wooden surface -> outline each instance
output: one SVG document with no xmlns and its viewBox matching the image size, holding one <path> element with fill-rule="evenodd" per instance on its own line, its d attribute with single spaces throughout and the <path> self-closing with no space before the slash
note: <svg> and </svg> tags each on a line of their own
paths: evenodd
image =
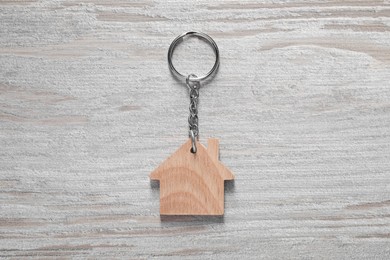
<svg viewBox="0 0 390 260">
<path fill-rule="evenodd" d="M 0 1 L 0 257 L 20 259 L 68 258 L 187 259 L 390 259 L 390 1 L 223 1 L 80 1 L 19 1 Z M 216 77 L 200 90 L 200 138 L 220 137 L 221 161 L 235 173 L 235 183 L 225 187 L 225 216 L 221 218 L 159 218 L 159 189 L 148 179 L 148 174 L 188 138 L 187 121 L 189 100 L 186 88 L 170 75 L 166 60 L 167 49 L 174 37 L 187 30 L 202 31 L 212 36 L 220 48 L 221 66 Z M 176 50 L 175 62 L 179 69 L 199 74 L 208 69 L 214 58 L 202 42 L 190 41 Z"/>
<path fill-rule="evenodd" d="M 201 143 L 196 140 L 196 153 L 192 153 L 192 140 L 188 139 L 181 147 L 155 169 L 150 175 L 150 179 L 159 182 L 160 190 L 160 215 L 205 215 L 222 216 L 224 213 L 224 182 L 234 180 L 234 175 L 219 159 L 219 140 L 214 138 L 209 138 L 207 148 Z"/>
</svg>

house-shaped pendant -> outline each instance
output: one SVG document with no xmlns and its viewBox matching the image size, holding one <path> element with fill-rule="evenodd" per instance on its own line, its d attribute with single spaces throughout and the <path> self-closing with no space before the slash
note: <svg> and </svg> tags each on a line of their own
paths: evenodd
<svg viewBox="0 0 390 260">
<path fill-rule="evenodd" d="M 196 154 L 191 152 L 192 143 L 190 139 L 168 158 L 155 170 L 150 175 L 150 179 L 160 181 L 160 215 L 224 215 L 224 180 L 234 180 L 232 172 L 219 161 L 219 143 L 218 139 L 209 139 L 207 148 L 198 142 Z"/>
</svg>

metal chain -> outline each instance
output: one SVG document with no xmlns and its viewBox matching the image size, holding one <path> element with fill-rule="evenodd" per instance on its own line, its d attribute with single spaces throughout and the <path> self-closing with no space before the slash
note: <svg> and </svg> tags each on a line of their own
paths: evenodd
<svg viewBox="0 0 390 260">
<path fill-rule="evenodd" d="M 189 128 L 189 137 L 191 138 L 192 142 L 192 147 L 191 152 L 196 154 L 197 150 L 196 145 L 196 139 L 197 141 L 199 135 L 198 116 L 198 110 L 199 94 L 200 82 L 197 77 L 197 76 L 193 74 L 189 74 L 186 79 L 186 83 L 189 89 L 190 100 L 190 104 L 189 109 L 190 114 L 188 118 Z"/>
</svg>

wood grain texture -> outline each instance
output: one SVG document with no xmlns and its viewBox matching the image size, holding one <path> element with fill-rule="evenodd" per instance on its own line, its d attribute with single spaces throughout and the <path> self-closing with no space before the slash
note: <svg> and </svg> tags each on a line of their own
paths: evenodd
<svg viewBox="0 0 390 260">
<path fill-rule="evenodd" d="M 198 141 L 196 145 L 197 149 L 196 153 L 192 153 L 192 143 L 191 139 L 187 140 L 182 146 L 154 170 L 150 175 L 151 180 L 159 181 L 160 187 L 160 215 L 205 215 L 220 216 L 224 214 L 224 184 L 225 180 L 233 180 L 234 176 L 230 170 L 219 161 L 219 140 L 214 138 L 209 138 L 207 148 Z"/>
<path fill-rule="evenodd" d="M 377 0 L 217 1 L 115 1 L 111 0 L 65 1 L 37 1 L 0 1 L 0 257 L 12 259 L 78 258 L 143 259 L 390 259 L 390 2 Z M 159 217 L 159 188 L 148 179 L 148 174 L 187 139 L 188 94 L 186 88 L 169 74 L 166 53 L 170 43 L 178 34 L 189 30 L 202 31 L 212 36 L 220 48 L 221 64 L 217 76 L 200 90 L 200 137 L 202 141 L 212 136 L 220 138 L 221 161 L 235 173 L 235 183 L 225 186 L 225 214 L 223 218 L 187 217 Z M 175 63 L 196 74 L 208 69 L 214 58 L 202 43 L 194 42 L 176 49 Z"/>
</svg>

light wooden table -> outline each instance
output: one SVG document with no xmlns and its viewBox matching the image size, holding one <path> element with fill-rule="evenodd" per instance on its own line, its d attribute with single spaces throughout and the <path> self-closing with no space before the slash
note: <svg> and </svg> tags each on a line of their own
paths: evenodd
<svg viewBox="0 0 390 260">
<path fill-rule="evenodd" d="M 111 0 L 67 1 L 2 1 L 0 5 L 0 258 L 21 259 L 69 258 L 148 259 L 152 258 L 185 259 L 390 259 L 390 5 L 389 1 L 243 1 L 115 1 Z M 149 182 L 148 174 L 187 139 L 188 94 L 186 88 L 170 75 L 165 54 L 174 37 L 188 30 L 205 31 L 217 41 L 221 54 L 221 67 L 216 77 L 200 91 L 200 140 L 215 137 L 221 139 L 221 161 L 235 173 L 236 180 L 225 189 L 225 214 L 224 218 L 182 217 L 159 218 L 159 188 Z M 203 42 L 194 40 L 179 46 L 175 60 L 180 69 L 200 73 L 208 68 L 214 59 Z"/>
</svg>

